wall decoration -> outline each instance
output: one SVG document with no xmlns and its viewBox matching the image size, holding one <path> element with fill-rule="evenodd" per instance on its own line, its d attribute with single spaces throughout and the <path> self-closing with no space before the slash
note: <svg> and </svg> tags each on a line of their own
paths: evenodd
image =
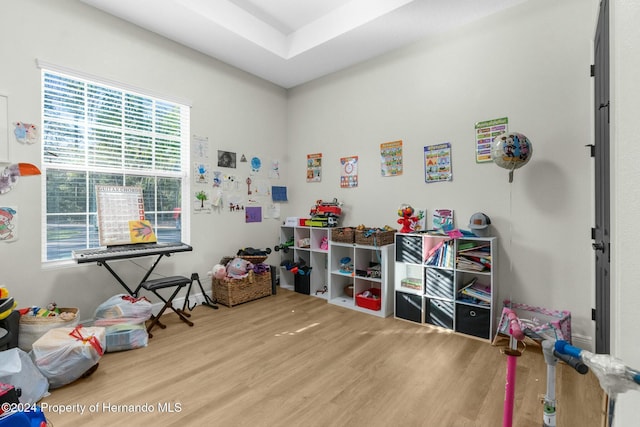
<svg viewBox="0 0 640 427">
<path fill-rule="evenodd" d="M 453 210 L 449 209 L 435 209 L 433 214 L 432 221 L 433 229 L 444 233 L 454 228 L 454 214 Z"/>
<path fill-rule="evenodd" d="M 192 151 L 194 158 L 203 160 L 209 158 L 209 148 L 208 137 L 193 135 L 192 138 Z"/>
<path fill-rule="evenodd" d="M 322 168 L 322 153 L 318 153 L 314 154 L 307 154 L 307 182 L 320 182 L 322 173 L 321 174 Z"/>
<path fill-rule="evenodd" d="M 218 150 L 218 167 L 236 168 L 236 153 L 228 151 Z"/>
<path fill-rule="evenodd" d="M 352 156 L 350 157 L 345 157 L 340 159 L 341 168 L 340 187 L 343 188 L 354 188 L 358 186 L 358 156 Z"/>
<path fill-rule="evenodd" d="M 444 143 L 425 147 L 424 148 L 425 182 L 430 183 L 435 182 L 448 181 L 452 181 L 451 150 L 451 143 Z"/>
<path fill-rule="evenodd" d="M 41 173 L 39 169 L 35 165 L 28 163 L 17 163 L 5 167 L 0 174 L 0 194 L 4 194 L 10 191 L 17 182 L 19 176 L 27 176 L 40 175 Z"/>
<path fill-rule="evenodd" d="M 0 206 L 0 241 L 9 242 L 17 240 L 18 234 L 17 224 L 18 224 L 18 207 Z"/>
<path fill-rule="evenodd" d="M 502 133 L 508 132 L 508 120 L 507 116 L 502 118 L 479 122 L 475 123 L 476 163 L 492 162 L 491 150 L 493 139 L 498 135 Z"/>
<path fill-rule="evenodd" d="M 260 172 L 260 169 L 262 165 L 262 162 L 260 158 L 256 156 L 255 156 L 251 158 L 251 163 L 250 161 L 251 167 L 251 171 L 254 175 Z"/>
<path fill-rule="evenodd" d="M 383 143 L 380 145 L 381 157 L 381 172 L 382 176 L 395 176 L 402 175 L 403 169 L 402 139 L 397 141 Z"/>
<path fill-rule="evenodd" d="M 209 174 L 210 166 L 204 163 L 196 162 L 194 165 L 195 182 L 201 184 L 206 184 L 209 179 Z"/>
<path fill-rule="evenodd" d="M 280 179 L 279 162 L 278 160 L 272 160 L 271 163 L 271 168 L 269 172 L 269 178 L 274 179 Z"/>
<path fill-rule="evenodd" d="M 212 196 L 208 190 L 199 190 L 194 193 L 193 204 L 193 213 L 211 213 L 212 205 Z"/>
<path fill-rule="evenodd" d="M 255 207 L 247 207 L 245 210 L 245 220 L 247 223 L 256 222 L 262 222 L 262 208 L 259 206 Z"/>
<path fill-rule="evenodd" d="M 247 159 L 245 155 L 243 154 L 242 153 L 240 160 L 241 163 L 246 163 L 247 161 Z"/>
<path fill-rule="evenodd" d="M 287 201 L 287 187 L 281 186 L 272 186 L 272 201 L 275 202 L 280 202 Z"/>
<path fill-rule="evenodd" d="M 33 144 L 37 142 L 39 137 L 38 132 L 36 125 L 28 123 L 22 122 L 17 122 L 13 124 L 15 125 L 14 133 L 17 141 L 21 143 L 29 144 Z"/>
<path fill-rule="evenodd" d="M 6 96 L 0 95 L 0 163 L 6 163 L 10 162 L 9 149 L 8 109 L 8 99 Z"/>
</svg>

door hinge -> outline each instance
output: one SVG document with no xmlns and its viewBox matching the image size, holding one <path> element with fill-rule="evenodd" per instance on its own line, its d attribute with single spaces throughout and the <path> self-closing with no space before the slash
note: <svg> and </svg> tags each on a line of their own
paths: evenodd
<svg viewBox="0 0 640 427">
<path fill-rule="evenodd" d="M 591 311 L 591 317 L 594 322 L 596 319 L 596 309 L 592 308 Z"/>
<path fill-rule="evenodd" d="M 595 157 L 595 145 L 593 144 L 588 144 L 584 146 L 590 148 L 590 157 Z"/>
<path fill-rule="evenodd" d="M 591 239 L 594 240 L 595 240 L 596 236 L 595 238 L 596 231 L 595 227 L 592 227 L 591 230 Z"/>
<path fill-rule="evenodd" d="M 590 66 L 590 77 L 594 77 L 595 75 L 595 66 L 596 65 L 592 64 Z"/>
</svg>

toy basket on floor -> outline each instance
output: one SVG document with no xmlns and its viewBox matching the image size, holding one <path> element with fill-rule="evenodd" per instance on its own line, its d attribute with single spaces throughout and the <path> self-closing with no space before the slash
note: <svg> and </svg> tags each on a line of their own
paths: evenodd
<svg viewBox="0 0 640 427">
<path fill-rule="evenodd" d="M 239 279 L 235 279 L 227 277 L 222 279 L 212 279 L 212 292 L 215 300 L 221 304 L 230 307 L 260 298 L 271 295 L 272 290 L 271 281 L 271 271 L 259 274 L 250 271 L 246 277 Z"/>
</svg>

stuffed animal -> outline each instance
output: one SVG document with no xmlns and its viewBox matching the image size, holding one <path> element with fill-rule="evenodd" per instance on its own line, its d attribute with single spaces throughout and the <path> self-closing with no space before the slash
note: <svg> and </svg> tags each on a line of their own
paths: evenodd
<svg viewBox="0 0 640 427">
<path fill-rule="evenodd" d="M 407 204 L 403 204 L 398 210 L 398 214 L 401 218 L 397 220 L 397 223 L 402 225 L 400 232 L 403 233 L 411 233 L 413 230 L 413 224 L 419 220 L 416 216 L 413 216 L 414 210 L 411 206 Z"/>
<path fill-rule="evenodd" d="M 253 264 L 250 262 L 241 258 L 236 257 L 226 265 L 227 276 L 234 278 L 243 278 L 247 276 L 249 270 L 252 270 Z"/>
<path fill-rule="evenodd" d="M 225 276 L 226 278 L 226 267 L 220 264 L 215 264 L 217 265 L 214 265 L 211 271 L 207 272 L 207 275 L 216 279 L 222 280 Z"/>
</svg>

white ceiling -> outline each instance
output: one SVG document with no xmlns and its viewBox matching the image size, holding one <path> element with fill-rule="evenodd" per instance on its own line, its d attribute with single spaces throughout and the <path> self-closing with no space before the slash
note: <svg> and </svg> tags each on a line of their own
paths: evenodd
<svg viewBox="0 0 640 427">
<path fill-rule="evenodd" d="M 80 0 L 83 2 L 262 78 L 285 88 L 290 88 L 342 69 L 435 34 L 450 30 L 524 2 L 528 0 Z"/>
</svg>

